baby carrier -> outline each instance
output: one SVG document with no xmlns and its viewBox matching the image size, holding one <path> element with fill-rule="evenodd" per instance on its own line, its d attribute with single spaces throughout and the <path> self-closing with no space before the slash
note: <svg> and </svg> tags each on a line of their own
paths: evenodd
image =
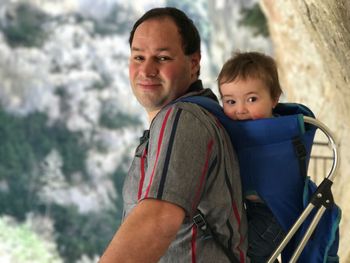
<svg viewBox="0 0 350 263">
<path fill-rule="evenodd" d="M 232 121 L 224 113 L 220 105 L 214 100 L 199 96 L 180 98 L 180 101 L 194 103 L 199 105 L 215 115 L 227 131 L 238 156 L 242 181 L 243 192 L 254 189 L 271 210 L 287 234 L 268 262 L 273 262 L 281 254 L 282 262 L 303 262 L 307 263 L 314 262 L 338 262 L 339 226 L 342 211 L 334 203 L 331 191 L 332 180 L 334 176 L 338 161 L 335 143 L 326 126 L 314 119 L 314 114 L 304 105 L 289 103 L 279 103 L 274 110 L 274 114 L 279 117 L 247 121 Z M 317 187 L 307 175 L 307 169 L 314 137 L 317 128 L 321 129 L 331 141 L 333 147 L 334 161 L 332 169 L 328 177 Z"/>
</svg>

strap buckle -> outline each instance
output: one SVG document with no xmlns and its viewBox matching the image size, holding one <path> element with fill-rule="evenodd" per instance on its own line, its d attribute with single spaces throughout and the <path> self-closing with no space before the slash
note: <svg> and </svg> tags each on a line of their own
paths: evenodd
<svg viewBox="0 0 350 263">
<path fill-rule="evenodd" d="M 294 146 L 296 151 L 297 157 L 301 160 L 302 160 L 306 159 L 307 153 L 306 148 L 304 144 L 301 140 L 300 138 L 295 138 L 293 141 Z"/>
<path fill-rule="evenodd" d="M 202 214 L 200 213 L 199 213 L 193 217 L 193 221 L 194 223 L 197 227 L 198 228 L 204 231 L 207 230 L 207 224 Z"/>
</svg>

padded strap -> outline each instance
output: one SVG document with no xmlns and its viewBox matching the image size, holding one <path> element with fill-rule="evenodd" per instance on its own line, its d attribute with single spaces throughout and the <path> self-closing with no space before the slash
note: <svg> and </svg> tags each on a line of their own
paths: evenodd
<svg viewBox="0 0 350 263">
<path fill-rule="evenodd" d="M 306 148 L 300 137 L 295 137 L 292 141 L 295 149 L 297 158 L 298 158 L 300 173 L 303 179 L 307 177 L 307 168 L 306 161 L 307 153 Z"/>
<path fill-rule="evenodd" d="M 197 228 L 202 230 L 205 234 L 204 238 L 206 239 L 207 238 L 212 237 L 213 239 L 220 247 L 229 259 L 231 263 L 239 263 L 238 259 L 234 256 L 233 252 L 221 242 L 215 232 L 214 232 L 206 221 L 204 216 L 200 210 L 197 210 L 198 213 L 193 217 L 193 221 Z"/>
</svg>

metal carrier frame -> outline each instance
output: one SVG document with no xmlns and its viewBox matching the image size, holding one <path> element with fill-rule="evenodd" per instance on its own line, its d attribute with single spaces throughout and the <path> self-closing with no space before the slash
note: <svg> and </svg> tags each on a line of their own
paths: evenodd
<svg viewBox="0 0 350 263">
<path fill-rule="evenodd" d="M 286 236 L 281 243 L 277 248 L 268 261 L 268 263 L 272 263 L 276 260 L 283 250 L 288 243 L 295 234 L 302 224 L 307 218 L 312 211 L 317 207 L 317 211 L 316 213 L 298 246 L 295 250 L 289 262 L 293 263 L 297 261 L 302 252 L 320 220 L 327 208 L 333 207 L 334 203 L 332 194 L 331 189 L 332 184 L 335 177 L 339 162 L 338 147 L 335 142 L 334 137 L 332 133 L 327 126 L 322 123 L 316 119 L 310 117 L 304 116 L 304 122 L 311 124 L 320 129 L 326 136 L 332 149 L 334 158 L 332 166 L 330 171 L 327 177 L 326 176 L 314 193 L 311 197 L 310 202 L 307 206 L 289 231 Z"/>
</svg>

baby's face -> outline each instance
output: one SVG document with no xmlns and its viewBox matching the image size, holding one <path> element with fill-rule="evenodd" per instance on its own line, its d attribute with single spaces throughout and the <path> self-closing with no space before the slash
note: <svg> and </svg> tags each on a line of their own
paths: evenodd
<svg viewBox="0 0 350 263">
<path fill-rule="evenodd" d="M 245 80 L 238 78 L 232 82 L 226 83 L 220 85 L 220 89 L 222 96 L 223 107 L 225 114 L 229 117 L 234 120 L 252 120 L 272 117 L 272 109 L 276 106 L 278 99 L 276 100 L 271 97 L 268 87 L 264 83 L 263 81 L 259 79 L 249 78 Z"/>
</svg>

